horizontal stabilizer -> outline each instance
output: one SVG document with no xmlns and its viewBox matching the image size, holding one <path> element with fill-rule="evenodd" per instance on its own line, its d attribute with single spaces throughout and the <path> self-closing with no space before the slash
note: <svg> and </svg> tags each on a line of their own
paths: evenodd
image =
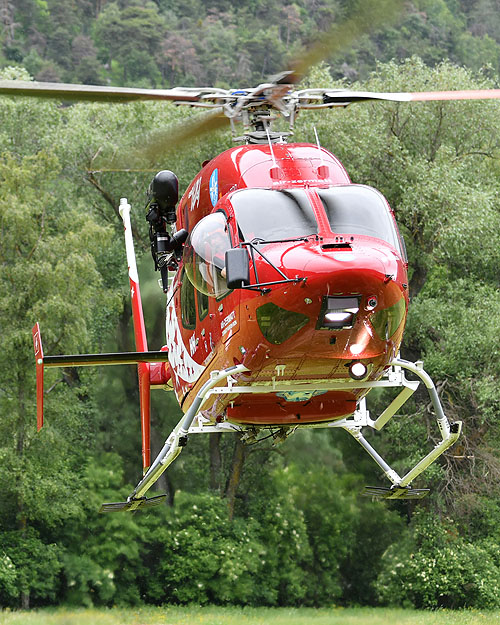
<svg viewBox="0 0 500 625">
<path fill-rule="evenodd" d="M 167 496 L 166 494 L 159 495 L 149 498 L 144 497 L 136 499 L 132 498 L 124 502 L 119 502 L 103 503 L 99 511 L 100 513 L 117 511 L 133 511 L 139 509 L 143 509 L 160 505 L 164 503 Z"/>
<path fill-rule="evenodd" d="M 392 488 L 388 487 L 378 487 L 366 486 L 362 494 L 363 496 L 380 498 L 385 499 L 420 499 L 426 496 L 430 491 L 430 489 L 414 489 L 407 487 L 392 486 Z"/>
<path fill-rule="evenodd" d="M 130 352 L 112 353 L 90 354 L 64 355 L 44 356 L 43 363 L 45 367 L 69 367 L 88 366 L 111 365 L 134 364 L 153 362 L 168 362 L 168 353 L 165 351 L 148 351 L 144 352 Z"/>
</svg>

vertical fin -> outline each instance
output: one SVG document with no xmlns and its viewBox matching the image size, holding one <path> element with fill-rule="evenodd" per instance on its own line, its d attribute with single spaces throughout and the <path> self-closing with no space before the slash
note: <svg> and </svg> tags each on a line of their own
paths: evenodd
<svg viewBox="0 0 500 625">
<path fill-rule="evenodd" d="M 147 352 L 148 348 L 139 283 L 131 226 L 130 215 L 131 207 L 126 198 L 121 198 L 119 211 L 123 221 L 129 277 L 133 322 L 136 350 L 140 352 Z M 138 371 L 141 423 L 143 468 L 144 472 L 149 468 L 151 460 L 150 443 L 150 363 L 138 363 Z"/>
<path fill-rule="evenodd" d="M 44 364 L 43 360 L 44 358 L 39 323 L 37 322 L 32 330 L 36 367 L 36 386 L 37 408 L 37 430 L 39 431 L 43 426 L 43 402 L 44 396 Z"/>
</svg>

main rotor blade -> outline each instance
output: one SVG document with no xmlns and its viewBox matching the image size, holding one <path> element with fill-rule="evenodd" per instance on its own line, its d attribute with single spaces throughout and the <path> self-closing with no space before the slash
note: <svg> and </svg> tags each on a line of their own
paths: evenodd
<svg viewBox="0 0 500 625">
<path fill-rule="evenodd" d="M 211 88 L 184 88 L 162 89 L 145 89 L 121 87 L 51 83 L 11 80 L 0 80 L 0 95 L 46 98 L 61 100 L 107 102 L 127 102 L 141 100 L 171 100 L 181 102 L 197 102 L 205 94 L 225 94 L 226 90 Z"/>
<path fill-rule="evenodd" d="M 137 153 L 144 156 L 151 162 L 157 161 L 159 157 L 171 152 L 178 147 L 209 133 L 224 127 L 229 123 L 229 119 L 221 112 L 202 115 L 184 122 L 171 129 L 160 130 L 154 133 L 146 140 L 145 144 L 137 149 Z"/>
<path fill-rule="evenodd" d="M 496 99 L 500 99 L 500 89 L 487 89 L 483 90 L 472 90 L 450 91 L 420 92 L 409 93 L 410 101 L 432 101 L 455 100 L 473 100 Z"/>
<path fill-rule="evenodd" d="M 182 146 L 206 134 L 217 130 L 226 126 L 229 122 L 228 118 L 220 112 L 200 115 L 176 124 L 175 126 L 156 131 L 144 139 L 141 145 L 137 146 L 126 154 L 126 163 L 122 163 L 120 158 L 115 158 L 111 162 L 99 160 L 96 166 L 96 170 L 111 170 L 115 168 L 121 168 L 118 170 L 128 170 L 136 164 L 146 161 L 151 164 L 159 163 L 160 160 Z"/>
<path fill-rule="evenodd" d="M 290 84 L 296 84 L 302 80 L 309 69 L 322 60 L 349 47 L 356 39 L 378 27 L 392 23 L 401 14 L 403 7 L 403 0 L 366 0 L 358 5 L 355 15 L 340 24 L 336 24 L 320 36 L 312 46 L 298 59 L 290 64 L 290 71 L 284 73 L 280 81 Z"/>
<path fill-rule="evenodd" d="M 484 89 L 482 90 L 468 90 L 446 91 L 385 93 L 381 92 L 363 92 L 339 90 L 334 90 L 330 91 L 324 90 L 305 90 L 298 93 L 301 104 L 301 108 L 317 108 L 323 106 L 346 106 L 351 103 L 361 101 L 390 101 L 401 102 L 424 101 L 469 100 L 500 99 L 500 89 Z M 322 103 L 318 103 L 318 97 L 322 99 Z M 310 104 L 306 103 L 309 99 Z"/>
</svg>

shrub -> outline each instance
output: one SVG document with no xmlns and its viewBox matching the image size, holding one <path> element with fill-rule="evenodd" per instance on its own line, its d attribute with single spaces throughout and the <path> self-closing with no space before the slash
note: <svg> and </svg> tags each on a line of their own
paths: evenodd
<svg viewBox="0 0 500 625">
<path fill-rule="evenodd" d="M 226 503 L 217 496 L 209 494 L 197 495 L 181 492 L 176 497 L 176 506 L 168 511 L 167 522 L 146 539 L 149 548 L 146 560 L 150 573 L 145 579 L 146 584 L 144 591 L 147 600 L 158 604 L 167 602 L 204 604 L 209 603 L 254 603 L 256 590 L 254 576 L 260 567 L 265 548 L 259 541 L 255 522 L 238 519 L 231 523 L 228 519 Z"/>
<path fill-rule="evenodd" d="M 29 596 L 34 605 L 47 598 L 54 599 L 57 591 L 60 566 L 60 549 L 54 544 L 44 544 L 37 533 L 33 528 L 27 528 L 24 532 L 18 531 L 12 531 L 4 532 L 0 537 L 0 605 L 5 606 L 16 606 L 22 593 Z"/>
<path fill-rule="evenodd" d="M 440 520 L 429 514 L 420 513 L 412 524 L 412 532 L 408 531 L 403 541 L 389 546 L 383 557 L 383 568 L 376 582 L 381 604 L 411 606 L 418 608 L 495 608 L 500 606 L 500 568 L 498 564 L 497 545 L 493 549 L 491 544 L 474 544 L 465 540 L 459 535 L 453 522 L 448 519 Z"/>
</svg>

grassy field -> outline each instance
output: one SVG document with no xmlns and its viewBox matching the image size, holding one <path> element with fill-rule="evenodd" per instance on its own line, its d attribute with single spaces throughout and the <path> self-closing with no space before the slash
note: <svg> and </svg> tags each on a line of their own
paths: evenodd
<svg viewBox="0 0 500 625">
<path fill-rule="evenodd" d="M 99 610 L 95 609 L 79 610 L 64 609 L 17 612 L 0 611 L 0 625 L 7 625 L 500 625 L 500 612 L 477 611 L 454 611 L 442 610 L 434 612 L 428 612 L 409 610 L 354 608 L 311 609 L 307 608 L 294 609 L 190 607 L 184 608 L 176 607 L 156 608 L 147 607 L 135 609 L 119 609 Z"/>
</svg>

